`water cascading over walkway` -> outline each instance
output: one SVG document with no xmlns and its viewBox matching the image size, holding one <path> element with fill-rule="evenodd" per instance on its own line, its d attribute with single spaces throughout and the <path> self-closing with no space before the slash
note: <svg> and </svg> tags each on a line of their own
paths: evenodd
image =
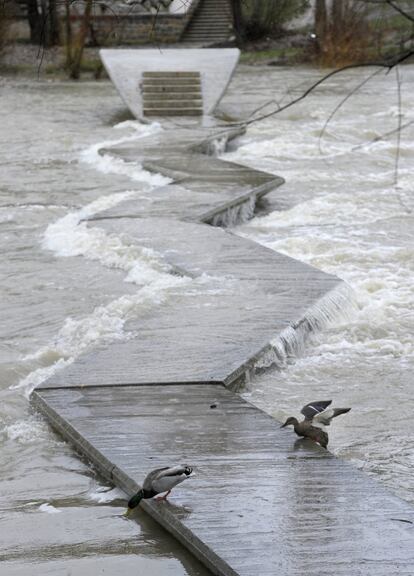
<svg viewBox="0 0 414 576">
<path fill-rule="evenodd" d="M 247 380 L 257 365 L 276 360 L 282 346 L 293 346 L 296 338 L 319 327 L 347 302 L 347 288 L 340 279 L 236 236 L 216 225 L 227 225 L 252 216 L 257 199 L 283 183 L 281 178 L 206 155 L 216 142 L 229 140 L 242 132 L 242 128 L 205 128 L 198 126 L 168 129 L 168 123 L 164 131 L 134 143 L 111 148 L 109 152 L 125 161 L 139 159 L 146 168 L 173 178 L 172 183 L 124 202 L 93 217 L 87 224 L 122 234 L 125 245 L 154 251 L 161 255 L 170 273 L 207 284 L 206 290 L 185 289 L 172 300 L 150 310 L 138 321 L 130 319 L 125 326 L 126 338 L 85 355 L 35 389 L 31 399 L 53 426 L 99 469 L 105 477 L 131 495 L 150 469 L 181 462 L 194 466 L 197 475 L 179 487 L 168 504 L 144 500 L 142 507 L 199 558 L 214 574 L 247 576 L 280 574 L 389 576 L 413 574 L 414 558 L 412 527 L 395 519 L 410 519 L 413 509 L 360 472 L 319 447 L 305 443 L 296 444 L 292 432 L 280 429 L 277 422 L 230 391 Z"/>
</svg>

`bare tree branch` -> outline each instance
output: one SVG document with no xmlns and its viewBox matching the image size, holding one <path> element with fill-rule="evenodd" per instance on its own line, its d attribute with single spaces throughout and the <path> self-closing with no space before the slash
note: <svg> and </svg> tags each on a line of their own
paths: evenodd
<svg viewBox="0 0 414 576">
<path fill-rule="evenodd" d="M 327 128 L 330 122 L 340 108 L 344 105 L 347 100 L 357 93 L 360 88 L 370 81 L 373 77 L 383 71 L 381 69 L 376 70 L 361 82 L 345 96 L 333 110 L 329 115 L 322 129 L 318 139 L 318 149 L 320 154 L 323 154 L 321 145 L 322 139 Z"/>
<path fill-rule="evenodd" d="M 414 22 L 414 16 L 411 15 L 404 10 L 399 6 L 392 0 L 385 0 L 386 4 L 390 5 L 391 7 L 402 15 L 406 18 L 413 22 Z"/>
<path fill-rule="evenodd" d="M 256 118 L 243 122 L 236 123 L 238 124 L 249 125 L 255 122 L 261 121 L 277 114 L 289 108 L 304 99 L 319 86 L 334 76 L 348 70 L 366 67 L 379 67 L 387 70 L 387 74 L 396 66 L 414 55 L 414 50 L 411 50 L 386 64 L 386 62 L 377 62 L 361 63 L 352 65 L 348 65 L 337 69 L 327 74 L 314 83 L 303 93 L 300 96 L 274 111 Z"/>
<path fill-rule="evenodd" d="M 399 73 L 399 69 L 396 65 L 395 70 L 396 74 L 397 90 L 398 113 L 397 136 L 397 145 L 395 161 L 394 174 L 394 185 L 397 186 L 398 182 L 398 173 L 400 154 L 401 133 L 402 115 L 401 87 L 401 81 Z"/>
<path fill-rule="evenodd" d="M 392 130 L 375 137 L 369 141 L 357 145 L 351 148 L 351 152 L 357 151 L 365 147 L 369 146 L 385 139 L 395 134 L 399 131 L 403 131 L 410 126 L 414 124 L 414 120 L 411 120 Z"/>
</svg>

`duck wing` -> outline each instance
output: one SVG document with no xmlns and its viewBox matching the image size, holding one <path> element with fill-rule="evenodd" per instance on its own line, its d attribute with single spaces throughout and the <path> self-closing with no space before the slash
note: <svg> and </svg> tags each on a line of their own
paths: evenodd
<svg viewBox="0 0 414 576">
<path fill-rule="evenodd" d="M 146 490 L 151 491 L 149 490 L 154 490 L 153 483 L 154 479 L 161 473 L 168 470 L 170 468 L 166 467 L 162 467 L 164 468 L 159 468 L 152 471 L 147 475 L 143 483 L 143 489 Z"/>
<path fill-rule="evenodd" d="M 328 434 L 323 430 L 320 428 L 313 426 L 309 426 L 306 432 L 305 436 L 320 444 L 322 447 L 327 448 L 329 440 Z"/>
<path fill-rule="evenodd" d="M 192 472 L 192 468 L 188 466 L 184 465 L 178 465 L 178 466 L 163 468 L 158 470 L 158 472 L 152 480 L 151 484 L 153 491 L 154 489 L 157 493 L 161 493 L 172 489 L 173 487 L 182 482 L 190 476 Z"/>
<path fill-rule="evenodd" d="M 329 426 L 333 418 L 342 414 L 349 412 L 352 408 L 331 408 L 324 411 L 314 416 L 313 423 L 318 423 L 325 426 Z"/>
<path fill-rule="evenodd" d="M 331 404 L 332 400 L 326 401 L 318 401 L 312 402 L 306 405 L 302 408 L 301 413 L 305 416 L 305 420 L 309 420 L 312 421 L 315 416 L 326 410 L 327 407 Z"/>
</svg>

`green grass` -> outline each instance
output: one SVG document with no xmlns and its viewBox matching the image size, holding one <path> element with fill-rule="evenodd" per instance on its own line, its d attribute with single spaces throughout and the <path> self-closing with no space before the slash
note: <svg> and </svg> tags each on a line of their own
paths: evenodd
<svg viewBox="0 0 414 576">
<path fill-rule="evenodd" d="M 90 77 L 91 75 L 95 78 L 98 73 L 100 78 L 107 78 L 107 75 L 101 63 L 100 59 L 94 58 L 93 59 L 83 58 L 81 66 L 81 74 L 85 74 Z M 60 64 L 49 64 L 44 66 L 43 71 L 46 75 L 67 76 L 67 71 L 64 62 Z"/>
<path fill-rule="evenodd" d="M 14 75 L 32 73 L 34 72 L 33 66 L 26 64 L 15 64 L 11 65 L 5 64 L 0 62 L 0 73 L 7 75 Z"/>
</svg>

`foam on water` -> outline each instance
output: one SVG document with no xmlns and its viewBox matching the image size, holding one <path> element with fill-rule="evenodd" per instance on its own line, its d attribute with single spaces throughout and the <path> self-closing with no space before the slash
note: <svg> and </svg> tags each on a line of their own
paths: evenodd
<svg viewBox="0 0 414 576">
<path fill-rule="evenodd" d="M 142 284 L 158 280 L 160 274 L 167 272 L 171 269 L 156 252 L 144 247 L 131 246 L 124 244 L 121 238 L 113 233 L 109 235 L 100 228 L 89 225 L 83 220 L 134 196 L 135 191 L 127 191 L 102 197 L 79 210 L 68 214 L 47 227 L 43 237 L 42 244 L 43 248 L 51 250 L 58 256 L 64 257 L 75 256 L 82 256 L 88 259 L 95 260 L 108 267 L 121 269 L 128 273 L 127 281 Z"/>
<path fill-rule="evenodd" d="M 116 487 L 114 488 L 103 486 L 102 486 L 92 489 L 88 492 L 87 497 L 91 500 L 96 502 L 100 504 L 107 503 L 120 499 L 126 499 L 127 497 L 125 493 L 120 489 Z"/>
<path fill-rule="evenodd" d="M 152 267 L 146 262 L 122 258 L 121 264 L 128 272 L 126 281 L 135 283 L 140 287 L 135 294 L 128 294 L 110 302 L 105 306 L 100 306 L 94 309 L 92 313 L 82 318 L 67 318 L 62 327 L 51 343 L 41 348 L 35 353 L 25 359 L 30 360 L 34 359 L 43 363 L 54 362 L 51 366 L 38 368 L 17 384 L 14 388 L 23 389 L 27 397 L 42 382 L 72 362 L 81 354 L 91 349 L 99 343 L 125 339 L 133 335 L 124 331 L 124 325 L 128 318 L 136 316 L 151 307 L 161 305 L 178 291 L 181 292 L 193 284 L 203 286 L 205 278 L 194 280 L 189 277 L 178 276 Z"/>
<path fill-rule="evenodd" d="M 181 290 L 192 282 L 190 278 L 161 273 L 158 278 L 138 290 L 136 294 L 129 294 L 112 301 L 107 306 L 99 306 L 87 317 L 79 319 L 68 318 L 52 344 L 36 353 L 38 357 L 50 354 L 51 348 L 56 353 L 65 357 L 69 356 L 75 357 L 89 349 L 98 342 L 104 341 L 124 339 L 126 336 L 123 329 L 127 319 L 155 305 L 159 306 L 171 295 L 177 290 Z"/>
<path fill-rule="evenodd" d="M 58 509 L 52 505 L 46 502 L 46 503 L 41 504 L 39 507 L 39 511 L 44 512 L 50 514 L 62 513 L 62 510 Z"/>
<path fill-rule="evenodd" d="M 394 190 L 388 188 L 383 191 L 374 190 L 358 195 L 350 195 L 348 191 L 342 193 L 336 192 L 317 197 L 293 207 L 289 210 L 273 213 L 269 215 L 255 220 L 254 228 L 274 232 L 282 228 L 315 226 L 328 227 L 349 225 L 368 224 L 378 222 L 390 216 L 404 216 L 405 212 Z"/>
<path fill-rule="evenodd" d="M 67 214 L 48 226 L 42 238 L 42 247 L 55 253 L 56 257 L 68 257 L 79 256 L 100 262 L 105 267 L 116 268 L 125 272 L 125 282 L 137 284 L 138 290 L 135 294 L 125 295 L 103 306 L 98 306 L 87 316 L 80 318 L 66 318 L 61 329 L 51 342 L 26 358 L 29 362 L 35 360 L 43 364 L 53 363 L 36 369 L 14 387 L 23 390 L 27 396 L 43 381 L 72 362 L 77 357 L 102 342 L 122 339 L 132 336 L 123 330 L 127 319 L 138 314 L 152 306 L 161 304 L 177 290 L 187 287 L 193 282 L 191 278 L 176 275 L 159 254 L 148 248 L 125 244 L 120 236 L 107 233 L 97 226 L 89 225 L 85 220 L 136 195 L 135 189 L 123 192 L 102 196 L 80 209 Z M 164 185 L 171 180 L 162 176 L 143 171 L 139 164 L 123 162 L 108 155 L 100 156 L 99 150 L 105 147 L 133 141 L 161 130 L 159 124 L 143 125 L 137 122 L 128 121 L 114 126 L 118 130 L 128 130 L 133 132 L 116 140 L 101 142 L 90 147 L 81 154 L 82 161 L 93 165 L 96 169 L 105 173 L 125 174 L 133 181 L 143 182 L 149 191 L 153 186 Z"/>
<path fill-rule="evenodd" d="M 304 354 L 307 342 L 316 334 L 322 330 L 348 322 L 357 309 L 355 296 L 351 288 L 345 283 L 339 283 L 336 287 L 326 294 L 315 304 L 305 312 L 301 321 L 285 329 L 270 343 L 270 347 L 255 365 L 256 370 L 275 366 L 280 369 L 285 367 L 294 359 Z"/>
<path fill-rule="evenodd" d="M 246 222 L 251 219 L 254 213 L 257 201 L 256 197 L 250 196 L 246 201 L 235 206 L 228 208 L 225 212 L 215 215 L 210 222 L 212 226 L 230 227 Z"/>
<path fill-rule="evenodd" d="M 26 377 L 20 380 L 16 385 L 12 385 L 9 389 L 17 389 L 22 390 L 28 399 L 33 390 L 44 381 L 73 362 L 74 358 L 58 358 L 56 361 L 56 355 L 51 347 L 46 347 L 27 358 L 27 360 L 46 358 L 47 355 L 50 354 L 50 360 L 51 364 L 49 366 L 38 368 L 29 373 Z"/>
<path fill-rule="evenodd" d="M 244 396 L 281 420 L 297 413 L 304 404 L 319 397 L 333 398 L 337 405 L 352 406 L 352 411 L 332 426 L 329 433 L 331 450 L 352 460 L 359 466 L 382 479 L 405 498 L 414 501 L 414 488 L 412 480 L 413 446 L 406 432 L 406 422 L 410 420 L 414 407 L 412 397 L 412 373 L 414 362 L 412 331 L 414 320 L 413 246 L 414 242 L 413 193 L 414 125 L 402 131 L 397 174 L 395 170 L 397 147 L 396 134 L 377 141 L 372 140 L 395 130 L 401 111 L 406 123 L 412 118 L 412 112 L 404 102 L 408 102 L 414 79 L 414 67 L 408 66 L 401 69 L 403 111 L 396 106 L 397 94 L 393 79 L 385 75 L 378 76 L 373 83 L 351 98 L 329 123 L 320 144 L 319 136 L 328 116 L 349 89 L 349 84 L 338 81 L 334 87 L 301 102 L 292 115 L 283 113 L 251 127 L 240 148 L 228 155 L 229 159 L 278 174 L 286 179 L 286 184 L 278 190 L 278 197 L 285 192 L 287 210 L 272 212 L 239 227 L 237 232 L 252 240 L 342 278 L 352 288 L 355 303 L 348 316 L 327 323 L 323 332 L 312 331 L 306 347 L 302 344 L 302 335 L 290 327 L 274 345 L 264 363 L 276 368 L 256 374 Z M 347 306 L 347 295 L 339 308 Z M 358 81 L 363 74 L 354 73 Z"/>
<path fill-rule="evenodd" d="M 388 189 L 382 197 L 376 194 L 377 202 L 373 197 L 365 198 L 364 218 L 356 210 L 354 219 L 350 199 L 344 203 L 340 195 L 335 195 L 336 203 L 331 194 L 325 204 L 324 197 L 297 206 L 286 212 L 276 212 L 266 217 L 257 219 L 249 227 L 255 231 L 254 238 L 270 248 L 306 262 L 327 272 L 339 275 L 351 285 L 356 295 L 359 311 L 348 324 L 347 333 L 348 346 L 365 347 L 370 353 L 389 354 L 403 356 L 412 354 L 414 349 L 410 331 L 407 331 L 407 323 L 414 320 L 411 304 L 414 299 L 414 288 L 410 274 L 412 267 L 412 249 L 408 246 L 377 242 L 377 232 L 390 216 L 402 217 L 404 213 L 401 206 Z M 358 198 L 354 203 L 358 207 Z M 249 226 L 243 231 L 244 236 Z"/>
<path fill-rule="evenodd" d="M 80 160 L 85 163 L 90 165 L 99 171 L 105 174 L 114 174 L 125 175 L 134 181 L 139 182 L 153 186 L 161 186 L 170 183 L 171 179 L 160 174 L 155 174 L 143 169 L 139 162 L 126 162 L 120 158 L 116 158 L 107 152 L 101 154 L 100 150 L 128 142 L 133 142 L 144 137 L 160 132 L 162 129 L 159 123 L 155 122 L 151 124 L 145 125 L 135 121 L 127 121 L 114 126 L 115 129 L 122 130 L 128 129 L 133 132 L 117 139 L 100 142 L 89 147 L 80 154 Z"/>
<path fill-rule="evenodd" d="M 0 434 L 2 438 L 24 445 L 28 445 L 37 444 L 40 439 L 44 439 L 50 436 L 49 428 L 46 422 L 35 416 L 29 416 L 24 419 L 17 420 L 10 424 L 6 425 L 0 430 Z"/>
</svg>

